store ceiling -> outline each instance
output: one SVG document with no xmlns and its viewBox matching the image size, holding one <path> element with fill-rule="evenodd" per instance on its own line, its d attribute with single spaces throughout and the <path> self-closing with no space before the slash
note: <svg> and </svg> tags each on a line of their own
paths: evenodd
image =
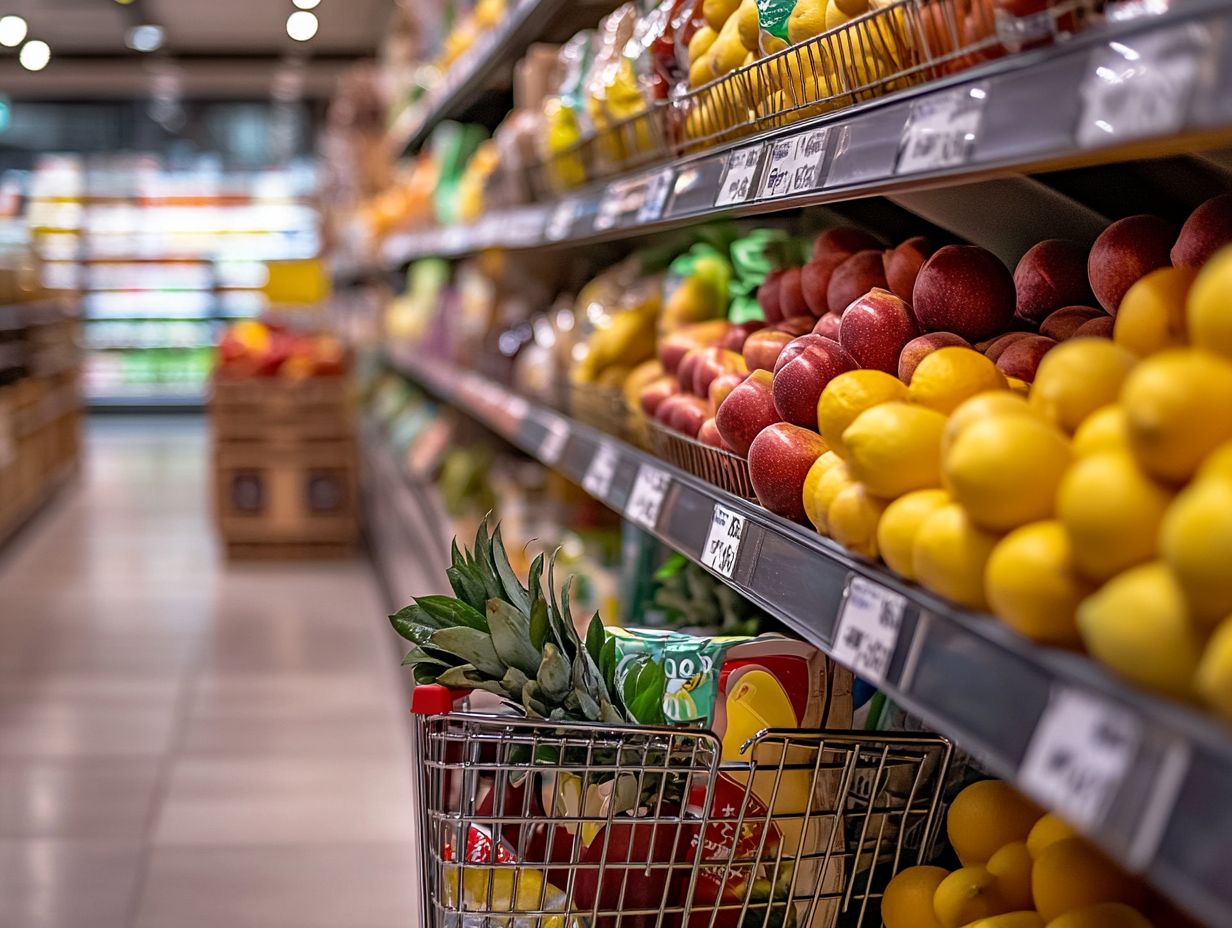
<svg viewBox="0 0 1232 928">
<path fill-rule="evenodd" d="M 133 97 L 153 92 L 155 76 L 173 74 L 178 93 L 187 97 L 268 97 L 288 57 L 307 57 L 303 93 L 311 97 L 328 97 L 340 72 L 354 59 L 371 56 L 379 44 L 391 17 L 392 0 L 321 0 L 314 12 L 321 23 L 317 36 L 307 43 L 294 42 L 286 34 L 286 17 L 296 9 L 290 0 L 136 0 L 124 5 L 113 0 L 0 0 L 0 15 L 15 13 L 29 21 L 29 36 L 50 43 L 52 61 L 43 72 L 29 73 L 18 65 L 16 49 L 0 49 L 0 91 L 16 99 L 40 98 L 44 99 Z M 124 41 L 130 27 L 144 23 L 159 25 L 166 31 L 163 49 L 146 55 L 129 49 Z"/>
</svg>

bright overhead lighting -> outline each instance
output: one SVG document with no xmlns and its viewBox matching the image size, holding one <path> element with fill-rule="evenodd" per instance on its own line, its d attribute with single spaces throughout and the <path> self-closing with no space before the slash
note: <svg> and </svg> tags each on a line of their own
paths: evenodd
<svg viewBox="0 0 1232 928">
<path fill-rule="evenodd" d="M 143 24 L 129 30 L 126 41 L 129 48 L 137 51 L 146 53 L 155 51 L 163 44 L 164 36 L 164 29 L 158 25 Z"/>
<path fill-rule="evenodd" d="M 6 15 L 0 18 L 0 45 L 7 47 L 15 47 L 21 44 L 26 37 L 28 29 L 27 23 L 22 17 L 15 15 Z"/>
<path fill-rule="evenodd" d="M 288 35 L 295 41 L 305 42 L 311 39 L 316 35 L 318 28 L 318 21 L 316 16 L 310 12 L 299 10 L 289 15 L 286 26 Z"/>
<path fill-rule="evenodd" d="M 311 10 L 316 8 L 319 4 L 321 0 L 292 0 L 294 6 L 302 10 Z"/>
<path fill-rule="evenodd" d="M 26 69 L 32 71 L 41 71 L 48 63 L 51 56 L 50 46 L 45 42 L 40 40 L 32 40 L 22 47 L 19 54 L 19 62 Z"/>
</svg>

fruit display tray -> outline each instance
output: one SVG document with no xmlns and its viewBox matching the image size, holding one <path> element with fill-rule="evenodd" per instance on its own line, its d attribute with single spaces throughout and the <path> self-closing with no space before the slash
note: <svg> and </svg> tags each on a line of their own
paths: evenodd
<svg viewBox="0 0 1232 928">
<path fill-rule="evenodd" d="M 751 480 L 747 461 L 731 452 L 702 443 L 652 420 L 646 420 L 645 424 L 650 440 L 650 449 L 659 457 L 679 468 L 714 485 L 727 492 L 748 500 L 757 498 Z"/>
</svg>

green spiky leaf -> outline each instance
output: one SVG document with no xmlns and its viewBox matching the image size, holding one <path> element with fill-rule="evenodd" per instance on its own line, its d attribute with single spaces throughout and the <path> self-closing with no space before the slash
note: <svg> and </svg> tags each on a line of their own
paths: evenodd
<svg viewBox="0 0 1232 928">
<path fill-rule="evenodd" d="M 549 624 L 548 607 L 545 599 L 539 598 L 532 605 L 529 624 L 529 633 L 532 646 L 541 654 L 548 643 L 549 631 Z"/>
<path fill-rule="evenodd" d="M 486 614 L 490 637 L 496 653 L 504 664 L 517 668 L 527 675 L 533 675 L 538 671 L 542 653 L 532 645 L 528 618 L 507 602 L 493 599 L 487 602 Z"/>
<path fill-rule="evenodd" d="M 504 675 L 506 668 L 497 655 L 489 635 L 475 629 L 463 626 L 453 627 L 434 631 L 431 637 L 431 646 L 455 655 L 487 676 L 498 680 Z"/>
<path fill-rule="evenodd" d="M 491 543 L 492 559 L 496 573 L 501 583 L 507 601 L 516 609 L 524 614 L 529 613 L 531 603 L 528 591 L 522 586 L 509 562 L 498 525 L 493 534 Z"/>
<path fill-rule="evenodd" d="M 459 599 L 438 595 L 416 597 L 415 605 L 437 622 L 439 628 L 462 626 L 484 632 L 488 632 L 488 623 L 483 613 Z"/>
<path fill-rule="evenodd" d="M 593 616 L 588 627 L 586 639 L 586 649 L 597 667 L 599 665 L 602 649 L 606 641 L 606 633 L 598 612 L 596 611 Z"/>
</svg>

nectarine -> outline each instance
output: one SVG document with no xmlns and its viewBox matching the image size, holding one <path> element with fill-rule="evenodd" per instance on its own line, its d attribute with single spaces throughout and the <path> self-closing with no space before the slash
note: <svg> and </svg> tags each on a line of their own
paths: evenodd
<svg viewBox="0 0 1232 928">
<path fill-rule="evenodd" d="M 917 320 L 924 331 L 945 331 L 954 333 L 971 341 L 977 341 L 1005 331 L 1009 327 L 1016 305 L 1013 277 L 995 255 L 977 246 L 948 245 L 935 252 L 921 268 L 914 287 L 912 305 Z"/>
<path fill-rule="evenodd" d="M 1038 324 L 1059 308 L 1072 305 L 1086 305 L 1094 302 L 1087 275 L 1088 249 L 1080 243 L 1066 240 L 1051 239 L 1040 242 L 1027 251 L 1020 260 L 1014 272 L 1013 280 L 1017 296 L 1016 315 L 1020 318 Z"/>
<path fill-rule="evenodd" d="M 1123 296 L 1136 281 L 1152 270 L 1168 266 L 1171 262 L 1170 252 L 1177 232 L 1172 224 L 1157 216 L 1143 214 L 1129 217 L 1113 223 L 1102 232 L 1093 245 L 1088 260 L 1088 275 L 1092 290 L 1101 306 L 1110 314 L 1115 315 Z"/>
</svg>

